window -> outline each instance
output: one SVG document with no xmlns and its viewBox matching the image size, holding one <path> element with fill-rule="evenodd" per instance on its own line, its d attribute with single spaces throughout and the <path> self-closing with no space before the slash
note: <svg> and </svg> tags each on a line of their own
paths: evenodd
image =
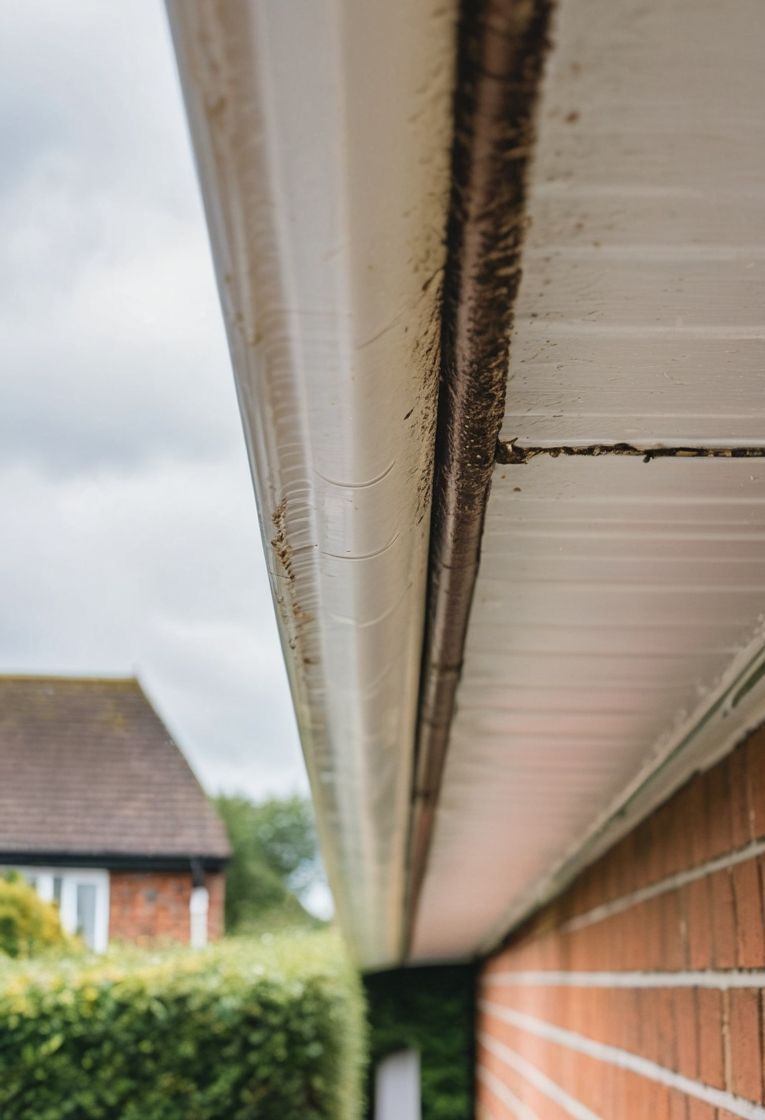
<svg viewBox="0 0 765 1120">
<path fill-rule="evenodd" d="M 108 941 L 109 913 L 109 873 L 104 870 L 65 868 L 51 869 L 16 867 L 43 900 L 56 903 L 59 907 L 62 927 L 68 932 L 78 934 L 90 948 L 98 952 L 106 951 Z"/>
<path fill-rule="evenodd" d="M 90 882 L 76 882 L 76 931 L 90 947 L 94 947 L 96 939 L 97 888 L 95 884 Z"/>
</svg>

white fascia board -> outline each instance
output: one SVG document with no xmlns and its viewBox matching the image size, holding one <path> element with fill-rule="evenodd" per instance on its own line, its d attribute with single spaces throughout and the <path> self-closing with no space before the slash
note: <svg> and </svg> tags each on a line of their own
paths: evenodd
<svg viewBox="0 0 765 1120">
<path fill-rule="evenodd" d="M 360 961 L 369 968 L 393 963 L 401 953 L 405 860 L 422 636 L 438 369 L 439 296 L 448 197 L 456 2 L 393 0 L 168 0 L 168 8 L 203 192 L 279 625 L 316 809 L 322 847 L 342 926 Z"/>
</svg>

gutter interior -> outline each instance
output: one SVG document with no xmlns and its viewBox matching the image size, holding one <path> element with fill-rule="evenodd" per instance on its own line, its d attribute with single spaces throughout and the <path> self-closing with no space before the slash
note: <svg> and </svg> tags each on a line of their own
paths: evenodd
<svg viewBox="0 0 765 1120">
<path fill-rule="evenodd" d="M 534 143 L 534 116 L 548 42 L 551 0 L 486 0 L 482 4 L 463 0 L 459 29 L 452 163 L 452 188 L 447 229 L 447 257 L 443 289 L 441 336 L 441 369 L 436 441 L 427 600 L 410 839 L 406 947 L 408 952 L 428 857 L 480 553 L 481 536 L 504 407 L 514 303 L 520 280 L 520 256 L 525 226 L 526 174 Z"/>
</svg>

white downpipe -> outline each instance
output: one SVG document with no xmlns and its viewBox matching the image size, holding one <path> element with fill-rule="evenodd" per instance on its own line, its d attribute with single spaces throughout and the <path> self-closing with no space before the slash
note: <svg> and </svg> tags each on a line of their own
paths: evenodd
<svg viewBox="0 0 765 1120">
<path fill-rule="evenodd" d="M 209 893 L 205 886 L 192 887 L 189 906 L 190 914 L 190 943 L 192 948 L 204 948 L 208 942 L 208 927 Z"/>
<path fill-rule="evenodd" d="M 375 1078 L 375 1103 L 374 1120 L 421 1120 L 420 1060 L 417 1052 L 411 1049 L 398 1051 L 385 1057 L 377 1066 Z"/>
</svg>

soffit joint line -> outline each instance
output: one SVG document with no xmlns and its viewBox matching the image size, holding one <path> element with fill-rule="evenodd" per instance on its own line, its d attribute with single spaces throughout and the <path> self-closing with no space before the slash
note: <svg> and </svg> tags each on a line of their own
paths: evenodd
<svg viewBox="0 0 765 1120">
<path fill-rule="evenodd" d="M 502 465 L 522 465 L 539 456 L 557 457 L 576 456 L 594 457 L 610 455 L 640 457 L 647 463 L 659 458 L 765 458 L 765 445 L 719 446 L 674 446 L 652 445 L 638 446 L 626 442 L 545 446 L 532 446 L 518 445 L 516 439 L 496 442 L 495 461 Z"/>
</svg>

